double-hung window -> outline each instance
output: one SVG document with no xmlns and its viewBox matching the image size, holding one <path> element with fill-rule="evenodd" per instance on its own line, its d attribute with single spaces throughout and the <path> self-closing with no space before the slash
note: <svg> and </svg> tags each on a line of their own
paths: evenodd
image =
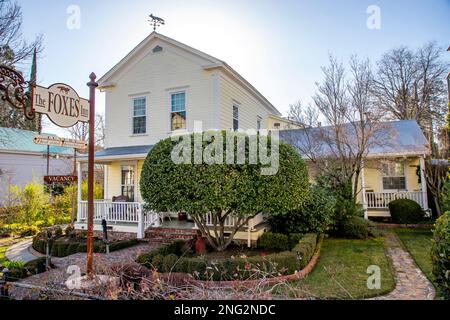
<svg viewBox="0 0 450 320">
<path fill-rule="evenodd" d="M 233 129 L 234 131 L 238 131 L 239 129 L 239 107 L 235 105 L 233 105 Z"/>
<path fill-rule="evenodd" d="M 174 131 L 184 129 L 186 129 L 186 122 L 187 118 L 186 107 L 186 92 L 175 93 L 171 94 L 171 130 Z"/>
<path fill-rule="evenodd" d="M 393 162 L 386 163 L 382 165 L 382 175 L 383 175 L 382 179 L 383 189 L 386 190 L 406 190 L 406 184 L 405 167 L 402 162 L 393 161 Z"/>
<path fill-rule="evenodd" d="M 132 131 L 133 135 L 147 134 L 147 113 L 146 98 L 134 98 L 132 104 Z"/>
<path fill-rule="evenodd" d="M 258 131 L 262 129 L 262 119 L 259 115 L 257 118 L 257 129 Z"/>
<path fill-rule="evenodd" d="M 134 166 L 122 166 L 121 169 L 121 195 L 124 196 L 128 197 L 129 201 L 134 202 L 135 192 L 135 170 Z"/>
</svg>

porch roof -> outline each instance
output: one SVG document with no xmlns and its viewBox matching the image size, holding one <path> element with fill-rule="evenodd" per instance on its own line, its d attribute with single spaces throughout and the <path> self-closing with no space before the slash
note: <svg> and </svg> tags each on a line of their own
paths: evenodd
<svg viewBox="0 0 450 320">
<path fill-rule="evenodd" d="M 119 147 L 109 148 L 99 151 L 95 153 L 95 162 L 107 162 L 116 160 L 145 158 L 153 147 L 153 145 L 143 145 L 141 146 L 133 146 Z M 85 156 L 80 159 L 80 161 L 86 161 L 89 159 Z"/>
</svg>

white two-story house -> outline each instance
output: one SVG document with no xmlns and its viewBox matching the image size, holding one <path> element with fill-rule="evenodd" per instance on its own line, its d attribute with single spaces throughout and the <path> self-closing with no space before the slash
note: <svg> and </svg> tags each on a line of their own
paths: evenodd
<svg viewBox="0 0 450 320">
<path fill-rule="evenodd" d="M 117 230 L 135 232 L 142 206 L 139 184 L 142 165 L 148 153 L 155 144 L 173 134 L 193 131 L 195 122 L 201 122 L 203 130 L 214 129 L 236 130 L 294 128 L 296 123 L 283 118 L 278 110 L 255 88 L 225 62 L 163 35 L 153 32 L 99 80 L 99 89 L 106 93 L 105 120 L 106 118 L 105 149 L 95 154 L 95 162 L 105 166 L 105 200 L 96 202 L 96 221 L 99 222 L 102 215 L 111 213 L 114 217 L 109 217 L 112 222 L 130 222 L 130 227 L 117 226 Z M 79 199 L 78 225 L 84 227 L 87 213 L 87 204 Z M 146 228 L 153 220 L 138 228 Z M 112 201 L 118 198 L 126 203 Z"/>
</svg>

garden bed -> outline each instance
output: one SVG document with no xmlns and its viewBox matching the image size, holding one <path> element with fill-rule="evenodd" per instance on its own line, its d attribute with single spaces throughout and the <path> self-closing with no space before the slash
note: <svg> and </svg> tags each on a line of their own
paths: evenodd
<svg viewBox="0 0 450 320">
<path fill-rule="evenodd" d="M 33 243 L 32 245 L 33 249 L 42 254 L 46 254 L 46 248 L 47 240 L 49 243 L 49 248 L 51 256 L 58 257 L 64 257 L 78 253 L 87 252 L 87 239 L 83 236 L 62 236 L 48 240 L 44 235 L 40 234 L 33 238 Z M 114 241 L 109 243 L 109 251 L 111 252 L 127 248 L 139 244 L 139 240 L 135 239 L 128 240 Z M 94 253 L 106 253 L 106 245 L 102 239 L 94 238 Z"/>
<path fill-rule="evenodd" d="M 306 234 L 291 251 L 274 252 L 270 253 L 258 250 L 249 250 L 250 255 L 234 256 L 235 250 L 229 252 L 199 255 L 194 255 L 187 242 L 177 241 L 153 251 L 139 256 L 137 262 L 150 269 L 162 273 L 161 277 L 174 279 L 178 281 L 212 281 L 224 283 L 245 282 L 255 280 L 276 278 L 290 276 L 297 279 L 297 274 L 308 266 L 318 252 L 320 245 L 319 237 L 314 234 Z"/>
</svg>

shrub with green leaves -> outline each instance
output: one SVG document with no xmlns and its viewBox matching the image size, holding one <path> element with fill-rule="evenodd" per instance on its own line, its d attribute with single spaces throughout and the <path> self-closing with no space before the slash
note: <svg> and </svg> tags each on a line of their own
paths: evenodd
<svg viewBox="0 0 450 320">
<path fill-rule="evenodd" d="M 446 299 L 450 299 L 450 210 L 444 214 L 436 221 L 435 228 L 433 232 L 433 238 L 432 243 L 431 256 L 433 267 L 433 274 L 438 285 L 438 289 Z"/>
<path fill-rule="evenodd" d="M 215 250 L 222 251 L 231 243 L 236 232 L 245 225 L 249 219 L 262 212 L 278 215 L 284 215 L 302 207 L 308 198 L 309 190 L 308 174 L 305 162 L 293 147 L 281 142 L 279 146 L 279 164 L 277 173 L 273 175 L 263 175 L 262 170 L 268 167 L 256 155 L 256 164 L 250 164 L 249 155 L 251 149 L 249 137 L 237 132 L 227 147 L 227 141 L 229 137 L 225 131 L 181 136 L 182 141 L 162 140 L 150 151 L 143 166 L 140 183 L 141 193 L 149 209 L 159 212 L 172 211 L 176 212 L 183 211 L 188 213 L 195 221 L 201 232 Z M 227 152 L 215 154 L 217 149 L 234 151 L 235 156 L 237 152 L 239 139 L 242 143 L 246 160 L 244 164 L 228 164 Z M 202 150 L 206 154 L 219 159 L 213 164 L 209 164 L 204 161 L 200 164 L 196 164 L 194 140 L 203 140 Z M 188 161 L 177 164 L 172 159 L 173 152 L 176 155 L 184 154 Z M 226 219 L 232 215 L 236 222 L 235 227 L 225 227 Z M 213 227 L 208 226 L 204 216 L 211 211 Z M 272 153 L 270 139 L 268 138 L 268 155 Z M 259 142 L 266 138 L 258 135 Z M 218 237 L 211 236 L 217 232 Z M 209 229 L 215 229 L 210 234 Z M 257 142 L 256 147 L 261 147 Z"/>
<path fill-rule="evenodd" d="M 337 235 L 348 238 L 355 239 L 367 239 L 369 235 L 369 222 L 363 218 L 354 216 L 356 217 L 351 217 L 341 222 L 338 229 Z"/>
<path fill-rule="evenodd" d="M 312 185 L 310 188 L 310 196 L 304 207 L 299 210 L 291 212 L 285 215 L 271 215 L 269 218 L 269 222 L 273 231 L 286 234 L 299 233 L 303 234 L 309 232 L 324 233 L 333 222 L 333 218 L 336 202 L 336 200 L 332 193 L 328 190 L 319 185 Z"/>
<path fill-rule="evenodd" d="M 418 223 L 424 220 L 424 213 L 420 205 L 416 202 L 412 200 L 406 199 L 398 199 L 389 203 L 389 208 L 392 220 L 394 223 L 407 224 L 411 224 Z"/>
<path fill-rule="evenodd" d="M 289 236 L 279 233 L 265 232 L 258 240 L 258 247 L 262 249 L 267 250 L 282 251 L 289 250 L 290 246 Z"/>
</svg>

